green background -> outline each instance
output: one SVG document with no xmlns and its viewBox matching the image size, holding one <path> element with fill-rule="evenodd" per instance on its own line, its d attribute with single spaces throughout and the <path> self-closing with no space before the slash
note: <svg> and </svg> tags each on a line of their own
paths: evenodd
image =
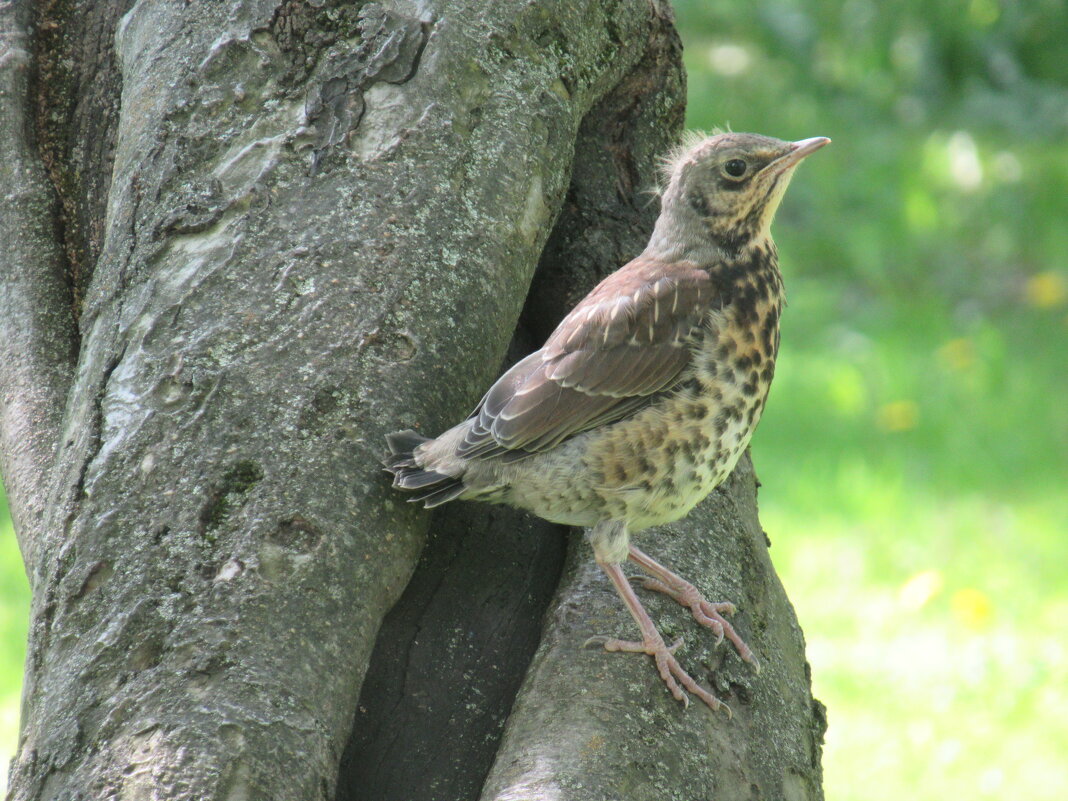
<svg viewBox="0 0 1068 801">
<path fill-rule="evenodd" d="M 835 141 L 800 167 L 774 226 L 789 296 L 778 375 L 752 452 L 761 481 L 761 513 L 775 559 L 806 634 L 815 692 L 830 708 L 824 761 L 827 797 L 833 801 L 968 798 L 1064 799 L 1068 795 L 1068 318 L 1068 5 L 1059 0 L 1005 3 L 992 0 L 771 2 L 692 0 L 676 4 L 689 75 L 689 126 L 726 127 L 793 139 L 822 135 Z M 0 523 L 0 750 L 5 762 L 15 747 L 29 592 L 6 514 Z"/>
</svg>

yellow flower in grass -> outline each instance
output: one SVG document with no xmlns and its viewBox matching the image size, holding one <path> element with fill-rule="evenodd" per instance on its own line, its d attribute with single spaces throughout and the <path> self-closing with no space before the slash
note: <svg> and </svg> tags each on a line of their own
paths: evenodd
<svg viewBox="0 0 1068 801">
<path fill-rule="evenodd" d="M 1047 309 L 1063 305 L 1068 299 L 1068 281 L 1061 273 L 1054 271 L 1046 271 L 1035 275 L 1029 278 L 1025 287 L 1025 297 L 1028 303 L 1037 308 Z"/>
<path fill-rule="evenodd" d="M 983 629 L 988 627 L 993 618 L 994 606 L 988 595 L 975 588 L 964 588 L 952 594 L 951 605 L 954 616 L 965 626 L 972 629 Z"/>
<path fill-rule="evenodd" d="M 876 421 L 877 425 L 882 429 L 889 432 L 900 432 L 912 430 L 917 426 L 919 418 L 919 406 L 912 400 L 899 400 L 884 404 L 877 410 Z"/>
</svg>

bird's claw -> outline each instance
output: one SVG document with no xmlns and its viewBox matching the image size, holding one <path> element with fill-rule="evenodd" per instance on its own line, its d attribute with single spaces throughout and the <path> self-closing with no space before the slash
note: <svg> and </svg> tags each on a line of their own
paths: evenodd
<svg viewBox="0 0 1068 801">
<path fill-rule="evenodd" d="M 695 620 L 713 631 L 716 638 L 715 646 L 720 646 L 726 638 L 731 641 L 742 660 L 752 665 L 755 671 L 759 673 L 760 663 L 749 647 L 740 637 L 725 616 L 733 615 L 737 610 L 736 606 L 729 602 L 711 602 L 706 600 L 695 586 L 679 578 L 677 584 L 670 584 L 653 577 L 635 577 L 641 579 L 643 588 L 663 593 L 671 597 L 681 605 L 690 609 Z"/>
<path fill-rule="evenodd" d="M 607 651 L 616 652 L 644 653 L 654 657 L 658 672 L 674 698 L 688 707 L 690 700 L 687 692 L 696 696 L 714 711 L 725 711 L 729 719 L 733 715 L 730 707 L 702 687 L 683 669 L 674 656 L 675 652 L 682 646 L 684 641 L 681 637 L 668 646 L 658 635 L 641 641 L 632 641 L 600 636 L 591 637 L 585 641 L 584 646 L 594 642 L 601 644 Z"/>
</svg>

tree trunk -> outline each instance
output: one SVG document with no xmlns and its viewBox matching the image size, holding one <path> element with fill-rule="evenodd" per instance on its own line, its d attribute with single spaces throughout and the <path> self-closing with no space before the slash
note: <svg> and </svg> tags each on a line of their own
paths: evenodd
<svg viewBox="0 0 1068 801">
<path fill-rule="evenodd" d="M 647 660 L 579 649 L 589 634 L 629 632 L 629 620 L 576 537 L 564 564 L 564 531 L 510 510 L 458 504 L 431 518 L 393 493 L 379 466 L 384 432 L 410 426 L 434 434 L 469 411 L 511 345 L 513 357 L 533 347 L 592 282 L 640 250 L 656 212 L 649 196 L 655 161 L 681 127 L 683 75 L 669 8 L 649 1 L 348 3 L 308 0 L 203 3 L 172 0 L 0 2 L 0 237 L 0 348 L 0 442 L 4 479 L 34 594 L 20 745 L 10 778 L 12 799 L 206 799 L 819 798 L 819 711 L 810 697 L 800 632 L 770 565 L 755 514 L 755 485 L 746 467 L 672 534 L 652 532 L 650 550 L 740 606 L 739 624 L 766 664 L 759 677 L 712 645 L 708 632 L 687 630 L 687 664 L 715 667 L 715 686 L 736 708 L 733 722 L 671 700 Z"/>
</svg>

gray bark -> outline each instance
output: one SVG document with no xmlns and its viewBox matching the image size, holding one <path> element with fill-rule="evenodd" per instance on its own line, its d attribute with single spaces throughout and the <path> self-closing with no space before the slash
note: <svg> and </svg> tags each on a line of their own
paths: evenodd
<svg viewBox="0 0 1068 801">
<path fill-rule="evenodd" d="M 35 563 L 34 545 L 45 522 L 47 466 L 51 464 L 63 410 L 63 402 L 73 374 L 75 334 L 69 290 L 65 279 L 63 253 L 54 228 L 54 195 L 33 142 L 28 79 L 32 44 L 28 35 L 29 7 L 0 4 L 0 142 L 5 143 L 0 167 L 0 217 L 4 245 L 0 249 L 0 263 L 4 284 L 0 296 L 0 342 L 5 344 L 0 374 L 0 464 L 22 555 L 27 566 Z"/>
<path fill-rule="evenodd" d="M 758 542 L 752 484 L 738 479 L 716 497 L 737 505 L 748 529 L 723 523 L 715 502 L 680 528 L 688 547 L 667 561 L 691 575 L 720 550 L 709 592 L 732 592 L 769 671 L 756 678 L 727 663 L 732 698 L 747 688 L 752 713 L 730 723 L 674 705 L 645 660 L 572 649 L 575 637 L 627 631 L 626 613 L 590 589 L 582 549 L 572 552 L 529 675 L 540 619 L 561 571 L 562 539 L 551 527 L 506 510 L 460 506 L 434 518 L 431 542 L 416 570 L 430 519 L 392 493 L 378 466 L 384 432 L 409 425 L 434 433 L 467 412 L 495 373 L 511 338 L 515 354 L 531 346 L 594 280 L 638 251 L 656 210 L 645 195 L 653 161 L 681 125 L 681 67 L 669 10 L 643 1 L 339 4 L 300 0 L 212 3 L 53 0 L 0 4 L 0 133 L 4 137 L 0 314 L 0 462 L 34 593 L 20 747 L 11 772 L 12 799 L 471 798 L 502 798 L 553 797 L 515 789 L 544 767 L 569 798 L 636 797 L 645 761 L 673 754 L 654 781 L 683 792 L 714 771 L 718 797 L 819 798 L 818 736 L 797 628 Z M 603 758 L 577 762 L 563 751 L 588 748 L 593 729 L 576 724 L 586 703 L 616 715 Z M 665 724 L 694 735 L 664 751 L 642 750 Z M 705 760 L 709 748 L 728 740 L 742 762 Z M 520 682 L 525 685 L 498 754 L 500 732 Z"/>
</svg>

